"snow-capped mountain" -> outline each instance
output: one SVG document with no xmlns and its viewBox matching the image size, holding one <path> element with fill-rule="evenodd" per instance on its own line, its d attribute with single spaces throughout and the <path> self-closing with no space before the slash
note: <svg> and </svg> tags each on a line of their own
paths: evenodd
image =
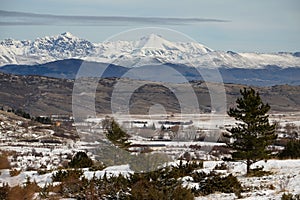
<svg viewBox="0 0 300 200">
<path fill-rule="evenodd" d="M 300 59 L 299 52 L 293 53 L 274 53 L 270 54 L 258 53 L 237 53 L 230 51 L 226 52 L 222 51 L 215 51 L 201 44 L 193 42 L 172 42 L 158 35 L 152 34 L 143 37 L 136 41 L 112 41 L 100 43 L 92 43 L 86 40 L 79 38 L 67 32 L 59 35 L 49 37 L 39 38 L 33 41 L 20 41 L 11 39 L 7 39 L 0 42 L 0 66 L 11 64 L 41 64 L 57 60 L 74 58 L 106 63 L 112 63 L 126 67 L 131 67 L 148 64 L 159 64 L 163 63 L 182 64 L 190 66 L 210 68 L 215 67 L 238 68 L 263 68 L 269 65 L 273 65 L 284 68 L 289 67 L 300 67 Z"/>
<path fill-rule="evenodd" d="M 59 35 L 49 37 L 39 38 L 33 41 L 20 41 L 11 39 L 7 39 L 0 42 L 0 66 L 11 64 L 40 64 L 57 60 L 73 58 L 77 58 L 92 61 L 111 63 L 127 67 L 138 66 L 138 65 L 163 63 L 182 64 L 190 66 L 211 68 L 212 67 L 243 68 L 262 68 L 268 65 L 275 65 L 281 67 L 300 67 L 300 59 L 299 52 L 295 53 L 275 53 L 271 54 L 257 53 L 242 53 L 215 51 L 201 44 L 193 42 L 183 43 L 185 42 L 171 42 L 158 35 L 153 34 L 143 37 L 136 41 L 112 41 L 100 43 L 92 43 L 86 40 L 79 38 L 67 32 Z"/>
<path fill-rule="evenodd" d="M 34 41 L 21 41 L 9 39 L 0 42 L 0 65 L 11 64 L 34 64 L 43 63 L 56 60 L 61 59 L 86 56 L 92 55 L 95 51 L 95 46 L 90 42 L 86 40 L 80 39 L 74 36 L 70 33 L 67 32 L 60 35 L 50 37 L 38 38 Z"/>
</svg>

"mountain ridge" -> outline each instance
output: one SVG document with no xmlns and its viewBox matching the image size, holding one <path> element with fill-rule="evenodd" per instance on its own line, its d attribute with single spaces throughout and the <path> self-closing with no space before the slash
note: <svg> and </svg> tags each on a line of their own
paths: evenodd
<svg viewBox="0 0 300 200">
<path fill-rule="evenodd" d="M 152 62 L 179 64 L 183 64 L 194 67 L 211 68 L 225 67 L 230 68 L 263 68 L 269 65 L 275 65 L 282 68 L 293 67 L 300 67 L 300 61 L 299 52 L 290 53 L 286 52 L 272 53 L 240 53 L 229 51 L 216 51 L 199 43 L 193 42 L 174 42 L 155 34 L 151 34 L 143 37 L 138 40 L 134 41 L 129 40 L 107 41 L 100 43 L 93 43 L 75 36 L 68 32 L 58 35 L 39 38 L 33 41 L 27 40 L 22 41 L 10 39 L 0 41 L 0 66 L 11 64 L 27 64 L 25 65 L 42 64 L 57 60 L 74 58 L 97 62 L 110 63 L 126 67 L 135 67 L 145 64 L 154 64 Z"/>
<path fill-rule="evenodd" d="M 19 108 L 35 116 L 44 115 L 49 115 L 54 113 L 63 114 L 72 114 L 72 96 L 74 80 L 62 79 L 37 76 L 24 76 L 5 74 L 0 72 L 0 92 L 1 96 L 0 101 L 0 106 L 8 106 L 17 109 Z M 163 85 L 156 82 L 127 79 L 121 79 L 128 84 L 137 84 L 144 85 L 133 93 L 130 103 L 131 112 L 138 114 L 148 114 L 150 107 L 156 104 L 160 104 L 165 106 L 166 111 L 175 113 L 180 112 L 180 106 L 174 93 Z M 252 87 L 261 93 L 262 99 L 270 104 L 273 112 L 292 112 L 299 111 L 300 107 L 300 86 L 279 85 L 268 87 Z M 111 100 L 114 87 L 120 79 L 116 78 L 103 78 L 99 80 L 95 98 L 95 104 L 97 112 L 108 115 L 111 111 Z M 210 112 L 210 95 L 206 84 L 202 81 L 192 81 L 187 86 L 191 86 L 197 96 L 201 112 Z M 236 99 L 240 94 L 240 90 L 246 85 L 234 84 L 224 84 L 226 92 L 227 104 L 227 108 L 232 107 Z M 86 109 L 85 105 L 90 102 L 82 102 L 83 109 Z M 89 91 L 91 90 L 82 87 L 82 91 Z M 178 84 L 178 86 L 185 87 L 185 84 Z M 85 92 L 84 95 L 92 95 Z"/>
<path fill-rule="evenodd" d="M 146 64 L 138 68 L 128 68 L 123 66 L 105 63 L 90 62 L 78 59 L 65 59 L 63 60 L 58 60 L 43 64 L 31 65 L 7 65 L 0 68 L 0 71 L 6 73 L 20 75 L 33 75 L 46 76 L 56 78 L 74 79 L 79 75 L 78 72 L 83 63 L 86 66 L 93 67 L 94 73 L 91 75 L 94 77 L 109 78 L 113 77 L 118 78 L 125 78 L 149 80 L 171 80 L 180 82 L 182 80 L 178 76 L 179 73 L 184 77 L 186 81 L 204 80 L 201 75 L 202 70 L 182 64 L 176 64 L 168 63 L 162 64 L 158 62 L 154 65 Z M 300 68 L 290 67 L 292 68 L 282 68 L 273 65 L 269 65 L 264 68 L 258 69 L 236 68 L 231 68 L 221 67 L 216 71 L 212 70 L 212 74 L 219 73 L 222 77 L 222 82 L 227 83 L 242 84 L 256 86 L 270 86 L 286 84 L 295 85 L 300 85 Z M 131 70 L 136 71 L 136 77 L 132 76 Z M 203 69 L 207 72 L 212 69 Z M 160 73 L 158 73 L 157 67 L 159 67 Z M 145 72 L 150 76 L 145 76 Z M 82 73 L 81 76 L 85 76 Z"/>
</svg>

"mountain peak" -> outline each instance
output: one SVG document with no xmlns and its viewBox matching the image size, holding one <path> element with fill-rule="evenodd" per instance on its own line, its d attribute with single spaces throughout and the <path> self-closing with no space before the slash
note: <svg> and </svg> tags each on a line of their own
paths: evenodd
<svg viewBox="0 0 300 200">
<path fill-rule="evenodd" d="M 28 40 L 24 41 L 9 39 L 0 42 L 0 67 L 7 64 L 17 63 L 18 64 L 30 64 L 43 63 L 60 59 L 75 58 L 83 58 L 92 61 L 96 61 L 108 63 L 113 62 L 117 59 L 119 63 L 137 63 L 156 64 L 157 62 L 164 63 L 169 63 L 191 65 L 202 67 L 214 67 L 220 66 L 245 68 L 245 66 L 255 68 L 262 68 L 269 65 L 275 65 L 282 67 L 300 66 L 300 53 L 259 54 L 257 53 L 237 53 L 230 51 L 226 52 L 216 51 L 196 42 L 170 41 L 160 35 L 152 33 L 134 41 L 115 41 L 96 44 L 80 38 L 69 32 L 65 32 L 60 34 L 52 36 L 46 36 L 42 38 L 38 38 L 33 41 Z"/>
<path fill-rule="evenodd" d="M 69 32 L 65 32 L 60 35 L 68 38 L 78 38 L 71 33 Z"/>
<path fill-rule="evenodd" d="M 144 49 L 152 49 L 150 48 L 156 49 L 173 50 L 181 50 L 181 48 L 174 43 L 165 39 L 160 35 L 159 35 L 152 33 L 151 35 L 145 36 L 140 39 L 138 43 L 138 47 Z"/>
</svg>

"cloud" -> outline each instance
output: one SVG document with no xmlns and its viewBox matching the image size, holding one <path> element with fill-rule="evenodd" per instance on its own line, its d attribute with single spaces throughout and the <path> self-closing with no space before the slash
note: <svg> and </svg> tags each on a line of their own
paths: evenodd
<svg viewBox="0 0 300 200">
<path fill-rule="evenodd" d="M 32 25 L 39 25 L 76 26 L 117 26 L 140 25 L 181 25 L 194 24 L 206 22 L 213 22 L 218 23 L 229 22 L 226 20 L 219 19 L 197 18 L 185 18 L 151 17 L 138 17 L 116 16 L 77 16 L 62 15 L 40 14 L 31 13 L 8 11 L 0 10 L 0 26 L 9 26 Z"/>
</svg>

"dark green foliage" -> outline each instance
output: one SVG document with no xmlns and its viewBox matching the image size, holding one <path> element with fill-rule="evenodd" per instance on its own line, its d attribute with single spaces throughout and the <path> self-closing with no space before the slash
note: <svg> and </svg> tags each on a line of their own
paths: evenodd
<svg viewBox="0 0 300 200">
<path fill-rule="evenodd" d="M 180 170 L 177 168 L 180 166 L 174 167 L 168 167 L 146 173 L 135 174 L 131 175 L 130 179 L 131 191 L 131 199 L 156 199 L 158 200 L 163 199 L 176 199 L 181 200 L 190 199 L 194 199 L 194 195 L 192 193 L 190 189 L 185 188 L 181 185 L 181 181 L 178 180 L 178 178 L 191 173 L 191 167 L 190 163 L 185 165 L 182 165 L 184 169 Z"/>
<path fill-rule="evenodd" d="M 300 140 L 293 140 L 289 141 L 285 147 L 285 149 L 279 154 L 279 158 L 284 159 L 295 159 L 300 158 Z"/>
<path fill-rule="evenodd" d="M 48 117 L 36 117 L 34 120 L 40 123 L 45 124 L 51 124 L 52 123 L 50 118 Z"/>
<path fill-rule="evenodd" d="M 84 173 L 80 170 L 59 170 L 55 173 L 53 173 L 52 178 L 53 182 L 61 182 L 71 177 L 75 179 L 77 179 Z"/>
<path fill-rule="evenodd" d="M 289 193 L 287 194 L 284 193 L 281 198 L 281 200 L 300 200 L 300 195 L 299 194 L 295 195 Z"/>
<path fill-rule="evenodd" d="M 102 163 L 101 162 L 97 162 L 92 164 L 94 165 L 90 167 L 89 170 L 90 171 L 100 171 L 104 169 L 105 168 L 107 167 Z"/>
<path fill-rule="evenodd" d="M 135 182 L 132 186 L 130 198 L 133 199 L 139 200 L 140 199 L 148 199 L 159 200 L 163 199 L 168 200 L 192 200 L 194 199 L 194 195 L 192 193 L 190 189 L 183 188 L 181 184 L 178 182 L 174 180 L 167 181 L 165 178 L 165 180 L 157 181 L 152 181 L 144 177 L 140 177 L 137 182 Z"/>
<path fill-rule="evenodd" d="M 200 184 L 200 188 L 198 189 L 193 189 L 193 192 L 197 195 L 207 195 L 215 192 L 230 193 L 235 193 L 239 197 L 242 191 L 242 187 L 240 183 L 235 176 L 231 175 L 225 176 L 225 177 L 215 173 L 216 172 L 211 172 L 210 174 L 206 174 L 202 172 L 194 172 L 192 176 L 195 182 L 199 182 Z"/>
<path fill-rule="evenodd" d="M 224 161 L 223 163 L 221 163 L 215 166 L 214 169 L 215 170 L 228 170 L 228 167 Z"/>
<path fill-rule="evenodd" d="M 200 162 L 195 161 L 187 162 L 184 164 L 180 159 L 180 163 L 176 166 L 173 166 L 168 174 L 168 176 L 169 176 L 176 179 L 180 177 L 188 176 L 191 175 L 194 170 L 203 168 L 203 163 L 202 161 Z"/>
<path fill-rule="evenodd" d="M 56 188 L 56 192 L 58 192 L 61 196 L 65 197 L 81 199 L 79 197 L 84 196 L 81 194 L 84 194 L 84 185 L 85 185 L 84 181 L 80 178 L 83 174 L 83 172 L 79 170 L 66 170 L 64 171 L 60 170 L 55 174 L 53 174 L 52 179 L 54 181 L 61 182 L 61 184 Z"/>
<path fill-rule="evenodd" d="M 184 188 L 180 185 L 180 186 L 175 188 L 172 195 L 171 194 L 171 199 L 174 200 L 192 200 L 194 199 L 194 195 L 191 190 L 192 189 L 188 189 Z"/>
<path fill-rule="evenodd" d="M 0 186 L 0 200 L 4 200 L 8 198 L 9 189 L 10 189 L 8 185 L 9 184 L 5 184 L 2 186 Z"/>
<path fill-rule="evenodd" d="M 14 114 L 15 114 L 22 117 L 27 119 L 31 119 L 30 114 L 25 112 L 26 111 L 24 111 L 20 109 L 16 109 L 18 110 L 13 110 Z"/>
<path fill-rule="evenodd" d="M 245 159 L 247 166 L 247 173 L 251 172 L 250 171 L 250 165 L 260 160 L 269 158 L 270 152 L 265 148 L 269 145 L 278 137 L 275 133 L 275 125 L 270 125 L 267 113 L 270 109 L 269 105 L 263 103 L 258 92 L 255 92 L 252 88 L 248 89 L 240 90 L 242 97 L 237 99 L 237 108 L 232 108 L 228 111 L 228 115 L 235 118 L 238 122 L 235 127 L 227 130 L 232 134 L 226 136 L 234 139 L 234 143 L 228 143 L 229 147 L 236 151 L 232 155 L 234 159 Z"/>
<path fill-rule="evenodd" d="M 190 200 L 194 199 L 194 195 L 206 195 L 217 191 L 227 193 L 235 192 L 238 196 L 242 190 L 241 186 L 237 179 L 231 175 L 224 177 L 212 172 L 211 174 L 207 174 L 195 171 L 196 170 L 203 167 L 203 162 L 185 162 L 181 161 L 178 165 L 161 168 L 157 170 L 143 173 L 128 174 L 127 176 L 119 175 L 108 176 L 106 173 L 102 176 L 98 177 L 94 176 L 89 180 L 83 177 L 83 171 L 79 170 L 59 170 L 52 175 L 53 182 L 60 182 L 60 184 L 55 186 L 51 183 L 43 188 L 35 189 L 34 192 L 38 192 L 40 194 L 40 198 L 55 199 L 67 198 L 82 199 L 109 199 L 113 200 L 117 199 L 132 200 L 149 199 L 158 200 L 162 199 L 167 200 Z M 181 178 L 186 177 L 187 176 L 193 177 L 193 181 L 200 184 L 200 190 L 188 189 L 182 186 Z M 0 190 L 0 195 L 6 195 L 7 188 L 1 187 Z M 30 184 L 29 179 L 27 184 Z"/>
<path fill-rule="evenodd" d="M 249 177 L 259 177 L 266 176 L 274 174 L 273 173 L 269 171 L 264 171 L 263 168 L 265 167 L 261 166 L 263 167 L 257 167 L 253 169 L 251 169 L 249 173 L 246 175 Z"/>
<path fill-rule="evenodd" d="M 107 117 L 102 121 L 102 125 L 104 129 L 106 132 L 106 136 L 111 142 L 117 146 L 122 147 L 120 148 L 125 148 L 129 147 L 130 143 L 127 142 L 129 136 L 126 132 L 122 130 L 118 123 L 112 118 Z"/>
<path fill-rule="evenodd" d="M 66 198 L 87 199 L 130 199 L 134 200 L 147 199 L 154 199 L 161 200 L 159 199 L 174 200 L 190 200 L 194 199 L 194 196 L 190 189 L 184 188 L 179 180 L 177 179 L 178 175 L 176 172 L 179 165 L 176 167 L 168 167 L 145 173 L 138 173 L 132 174 L 127 177 L 121 175 L 108 177 L 106 174 L 99 178 L 93 177 L 90 181 L 84 178 L 80 178 L 82 174 L 82 171 L 74 170 L 66 170 L 64 171 L 60 170 L 52 176 L 53 181 L 58 181 L 62 183 L 56 190 L 61 196 Z M 190 164 L 181 165 L 188 171 L 192 171 Z"/>
<path fill-rule="evenodd" d="M 89 158 L 85 152 L 77 152 L 70 162 L 69 163 L 69 167 L 76 168 L 82 168 L 91 167 L 93 165 L 93 161 Z"/>
</svg>

